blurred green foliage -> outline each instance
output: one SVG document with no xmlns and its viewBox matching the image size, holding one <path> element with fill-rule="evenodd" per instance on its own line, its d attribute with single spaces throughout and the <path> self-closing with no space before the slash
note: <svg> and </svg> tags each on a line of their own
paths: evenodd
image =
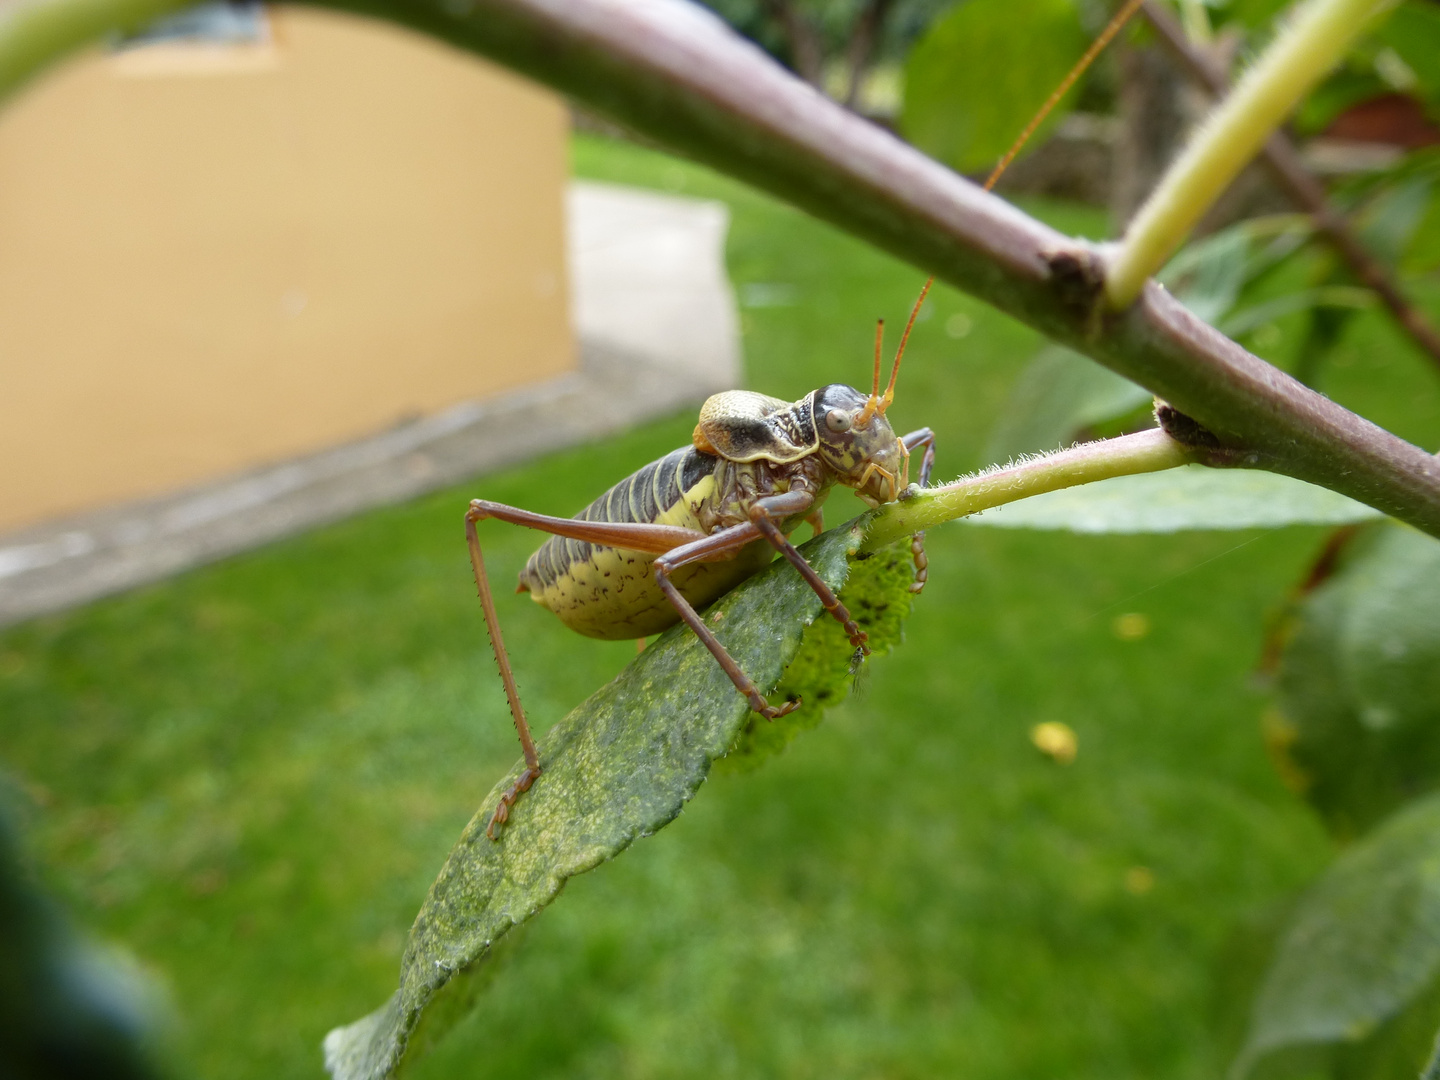
<svg viewBox="0 0 1440 1080">
<path fill-rule="evenodd" d="M 1055 344 L 1042 348 L 1026 366 L 992 428 L 986 447 L 986 458 L 1001 463 L 1027 454 L 1061 448 L 1087 436 L 1119 430 L 1129 420 L 1145 425 L 1153 411 L 1153 397 L 1147 390 L 1072 350 Z"/>
<path fill-rule="evenodd" d="M 902 130 L 909 141 L 962 173 L 976 173 L 994 166 L 1053 91 L 1059 79 L 1080 58 L 1089 42 L 1072 0 L 968 0 L 934 23 L 907 56 Z M 1046 131 L 1074 104 L 1075 95 L 1069 93 L 1028 146 L 1039 146 Z"/>
<path fill-rule="evenodd" d="M 677 823 L 617 861 L 571 882 L 560 902 L 503 948 L 479 1012 L 426 1063 L 426 1076 L 894 1075 L 1211 1077 L 1226 1065 L 1208 1030 L 1213 963 L 1239 915 L 1290 894 L 1328 861 L 1326 838 L 1265 763 L 1255 722 L 1262 700 L 1249 683 L 1265 613 L 1310 557 L 1320 531 L 1091 539 L 953 527 L 930 533 L 931 579 L 897 652 L 870 665 L 863 690 L 762 769 L 713 779 Z M 571 512 L 616 478 L 689 438 L 689 415 L 343 523 L 76 612 L 43 618 L 0 634 L 0 756 L 33 794 L 33 839 L 62 895 L 100 932 L 128 943 L 170 987 L 183 1018 L 184 1064 L 203 1078 L 318 1076 L 323 1033 L 372 1008 L 394 988 L 404 935 L 448 849 L 517 751 L 465 564 L 461 522 L 466 498 L 478 494 L 552 513 Z M 790 398 L 830 380 L 867 378 L 874 317 L 903 315 L 921 284 L 916 272 L 787 208 L 696 167 L 632 147 L 578 138 L 574 156 L 581 175 L 724 199 L 733 213 L 728 261 L 740 298 L 751 387 Z M 922 311 L 892 414 L 900 425 L 937 428 L 940 479 L 979 465 L 991 418 L 1038 340 L 1032 332 L 944 288 Z M 1405 435 L 1440 430 L 1440 391 L 1384 320 L 1365 312 L 1347 332 L 1327 373 L 1326 391 Z M 633 646 L 579 639 L 522 597 L 501 606 L 524 694 L 542 729 L 630 661 Z M 1058 718 L 1080 735 L 1077 762 L 1059 767 L 1027 742 L 1033 724 Z M 536 540 L 496 525 L 484 538 L 497 581 L 516 572 Z M 1093 211 L 1035 204 L 1057 227 L 1083 233 L 1104 226 Z M 1145 636 L 1120 639 L 1111 624 L 1122 613 L 1144 614 Z M 1283 320 L 1274 355 L 1285 363 L 1298 342 L 1295 320 Z"/>
<path fill-rule="evenodd" d="M 1272 745 L 1284 762 L 1284 771 L 1340 839 L 1352 839 L 1413 798 L 1433 790 L 1440 778 L 1440 543 L 1408 528 L 1389 525 L 1371 529 L 1350 544 L 1344 567 L 1305 598 L 1291 618 L 1278 679 L 1278 704 L 1270 725 Z"/>
<path fill-rule="evenodd" d="M 102 947 L 79 934 L 55 902 L 45 894 L 21 851 L 10 806 L 14 793 L 0 783 L 0 1075 L 9 1080 L 154 1080 L 160 1075 L 154 1063 L 162 1010 L 154 990 L 123 953 Z"/>
<path fill-rule="evenodd" d="M 1273 954 L 1252 1006 L 1247 1036 L 1231 1075 L 1373 1077 L 1414 1078 L 1429 1055 L 1440 1010 L 1435 979 L 1440 969 L 1440 862 L 1434 855 L 1440 840 L 1440 798 L 1433 795 L 1409 804 L 1345 852 L 1272 930 Z"/>
</svg>

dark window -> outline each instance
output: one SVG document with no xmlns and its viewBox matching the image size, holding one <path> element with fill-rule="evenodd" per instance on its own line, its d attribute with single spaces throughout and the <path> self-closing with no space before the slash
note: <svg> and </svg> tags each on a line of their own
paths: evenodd
<svg viewBox="0 0 1440 1080">
<path fill-rule="evenodd" d="M 269 40 L 268 25 L 263 4 L 252 0 L 211 0 L 161 18 L 135 34 L 124 37 L 116 42 L 116 47 L 122 49 L 161 43 L 176 44 L 184 43 L 238 45 L 263 44 Z"/>
</svg>

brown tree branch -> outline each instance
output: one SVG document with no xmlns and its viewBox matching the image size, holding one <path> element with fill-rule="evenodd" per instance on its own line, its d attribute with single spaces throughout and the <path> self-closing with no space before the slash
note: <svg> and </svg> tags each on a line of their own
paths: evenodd
<svg viewBox="0 0 1440 1080">
<path fill-rule="evenodd" d="M 1202 423 L 1226 445 L 1244 450 L 1246 462 L 1330 487 L 1440 536 L 1440 461 L 1303 386 L 1204 324 L 1153 282 L 1127 311 L 1107 315 L 1102 304 L 1104 251 L 1052 231 L 802 83 L 703 9 L 673 0 L 330 0 L 335 6 L 403 22 L 484 55 L 554 87 L 679 151 L 770 191 L 951 282 L 1140 383 Z"/>
<path fill-rule="evenodd" d="M 1301 385 L 1199 320 L 1152 281 L 1124 312 L 1108 313 L 1102 299 L 1107 249 L 1064 237 L 962 178 L 795 78 L 698 6 L 671 0 L 326 0 L 329 6 L 409 25 L 535 78 L 665 145 L 756 185 L 927 270 L 1140 383 L 1204 426 L 1238 461 L 1330 487 L 1440 537 L 1440 461 Z M 179 0 L 8 0 L 0 6 L 0 89 L 11 89 L 83 41 Z"/>
<path fill-rule="evenodd" d="M 1334 248 L 1364 285 L 1375 293 L 1406 333 L 1440 371 L 1440 335 L 1422 312 L 1406 297 L 1389 271 L 1367 250 L 1338 209 L 1331 204 L 1322 185 L 1303 164 L 1295 145 L 1282 131 L 1274 133 L 1264 147 L 1261 158 L 1277 185 L 1296 206 L 1310 214 L 1318 233 Z M 1228 78 L 1206 56 L 1192 46 L 1177 20 L 1154 0 L 1146 0 L 1141 10 L 1173 57 L 1193 80 L 1217 97 L 1229 90 Z"/>
<path fill-rule="evenodd" d="M 770 191 L 942 277 L 1145 386 L 1209 428 L 1226 445 L 1244 450 L 1248 463 L 1330 487 L 1440 536 L 1440 461 L 1310 390 L 1204 324 L 1153 282 L 1131 309 L 1108 315 L 1102 309 L 1103 251 L 1052 231 L 805 85 L 703 10 L 680 2 L 609 0 L 332 0 L 335 5 L 400 21 L 481 53 L 583 101 L 664 144 Z"/>
</svg>

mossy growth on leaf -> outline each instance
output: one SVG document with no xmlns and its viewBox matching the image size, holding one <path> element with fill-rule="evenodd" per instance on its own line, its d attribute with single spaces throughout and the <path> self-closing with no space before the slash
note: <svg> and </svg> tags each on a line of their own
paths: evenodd
<svg viewBox="0 0 1440 1080">
<path fill-rule="evenodd" d="M 902 643 L 904 622 L 911 612 L 915 594 L 909 590 L 916 574 L 908 538 L 874 553 L 852 557 L 848 577 L 839 597 L 866 634 L 871 655 L 861 661 L 838 620 L 821 614 L 805 631 L 800 648 L 771 697 L 771 702 L 802 700 L 801 708 L 772 722 L 753 712 L 748 712 L 735 745 L 727 755 L 714 763 L 716 775 L 753 769 L 788 746 L 799 733 L 817 727 L 827 709 L 843 700 L 852 689 L 863 684 L 870 662 Z"/>
</svg>

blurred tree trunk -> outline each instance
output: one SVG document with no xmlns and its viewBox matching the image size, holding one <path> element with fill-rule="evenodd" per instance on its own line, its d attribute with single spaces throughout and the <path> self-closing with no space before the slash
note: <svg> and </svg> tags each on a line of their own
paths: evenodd
<svg viewBox="0 0 1440 1080">
<path fill-rule="evenodd" d="M 847 108 L 855 109 L 864 78 L 884 26 L 885 20 L 892 5 L 892 0 L 867 0 L 857 19 L 851 35 L 847 52 L 848 84 L 844 102 Z"/>
<path fill-rule="evenodd" d="M 824 62 L 824 47 L 819 27 L 807 16 L 793 0 L 763 0 L 764 9 L 780 28 L 786 44 L 794 70 L 806 82 L 818 88 L 822 87 Z"/>
<path fill-rule="evenodd" d="M 1118 109 L 1121 125 L 1115 148 L 1111 189 L 1111 211 L 1119 234 L 1152 189 L 1183 143 L 1192 119 L 1186 100 L 1185 85 L 1175 65 L 1153 46 L 1141 47 L 1117 41 L 1116 62 L 1119 76 Z"/>
</svg>

